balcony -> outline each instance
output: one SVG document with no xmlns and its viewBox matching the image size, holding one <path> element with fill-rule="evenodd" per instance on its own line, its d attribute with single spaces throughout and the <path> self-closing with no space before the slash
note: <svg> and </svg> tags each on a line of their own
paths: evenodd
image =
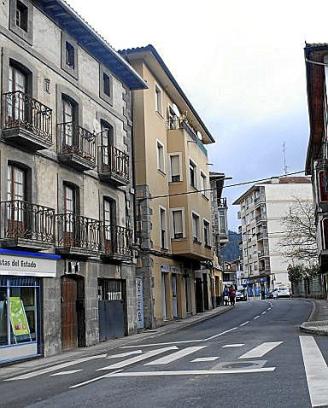
<svg viewBox="0 0 328 408">
<path fill-rule="evenodd" d="M 0 230 L 0 240 L 3 246 L 11 248 L 18 247 L 31 250 L 38 251 L 47 249 L 54 245 L 54 209 L 23 201 L 16 200 L 4 201 L 0 202 L 1 207 Z"/>
<path fill-rule="evenodd" d="M 265 195 L 263 194 L 258 195 L 260 196 L 255 197 L 254 202 L 256 207 L 257 206 L 261 204 L 264 204 L 265 202 Z"/>
<path fill-rule="evenodd" d="M 130 260 L 132 256 L 132 251 L 131 247 L 132 239 L 132 231 L 124 227 L 120 226 L 103 225 L 103 244 L 101 257 L 105 260 L 110 260 L 119 261 Z"/>
<path fill-rule="evenodd" d="M 100 254 L 101 248 L 101 225 L 100 221 L 71 213 L 55 214 L 57 233 L 57 238 L 56 249 L 58 253 L 65 255 L 71 255 L 85 257 L 96 256 Z"/>
<path fill-rule="evenodd" d="M 49 148 L 52 144 L 52 110 L 35 99 L 20 91 L 16 91 L 3 94 L 3 127 L 2 138 L 9 143 L 17 145 L 29 151 L 35 151 Z"/>
<path fill-rule="evenodd" d="M 258 257 L 260 258 L 264 257 L 268 257 L 269 255 L 269 249 L 267 248 L 265 248 L 259 251 L 258 252 Z"/>
<path fill-rule="evenodd" d="M 112 183 L 116 185 L 123 186 L 129 184 L 129 155 L 126 153 L 111 145 L 106 146 L 100 146 L 98 152 L 98 171 L 100 179 L 106 182 Z"/>
<path fill-rule="evenodd" d="M 227 203 L 227 198 L 218 198 L 217 202 L 218 204 L 218 208 L 222 208 L 226 209 L 228 208 Z"/>
<path fill-rule="evenodd" d="M 260 231 L 262 232 L 258 232 L 257 235 L 257 240 L 260 241 L 258 240 L 268 239 L 268 232 L 266 231 Z"/>
<path fill-rule="evenodd" d="M 92 170 L 96 165 L 95 135 L 87 130 L 72 122 L 65 123 L 57 124 L 58 133 L 60 140 L 60 146 L 58 156 L 59 160 L 69 166 L 74 168 L 79 171 Z"/>
</svg>

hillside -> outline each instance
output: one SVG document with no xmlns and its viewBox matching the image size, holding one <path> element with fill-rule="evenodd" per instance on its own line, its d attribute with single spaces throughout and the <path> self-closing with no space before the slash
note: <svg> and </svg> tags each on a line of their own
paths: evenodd
<svg viewBox="0 0 328 408">
<path fill-rule="evenodd" d="M 241 239 L 240 234 L 237 233 L 229 230 L 229 241 L 224 247 L 221 251 L 222 258 L 226 261 L 232 261 L 238 259 L 240 255 L 239 252 L 239 243 Z"/>
</svg>

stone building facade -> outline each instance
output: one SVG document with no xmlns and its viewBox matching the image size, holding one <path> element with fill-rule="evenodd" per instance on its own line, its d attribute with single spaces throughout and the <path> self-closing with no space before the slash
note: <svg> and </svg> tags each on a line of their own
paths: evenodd
<svg viewBox="0 0 328 408">
<path fill-rule="evenodd" d="M 129 334 L 136 330 L 135 260 L 133 251 L 134 195 L 131 159 L 132 145 L 131 90 L 147 88 L 143 80 L 129 64 L 63 1 L 6 0 L 0 3 L 1 91 L 1 105 L 0 154 L 1 168 L 0 191 L 1 196 L 0 251 L 0 362 L 35 355 L 49 355 L 80 346 L 89 346 L 111 337 Z"/>
</svg>

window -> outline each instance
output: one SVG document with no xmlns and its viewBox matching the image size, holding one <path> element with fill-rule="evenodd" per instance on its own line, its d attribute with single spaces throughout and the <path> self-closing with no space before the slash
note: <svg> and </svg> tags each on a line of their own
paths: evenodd
<svg viewBox="0 0 328 408">
<path fill-rule="evenodd" d="M 174 182 L 180 182 L 181 180 L 180 161 L 180 155 L 176 154 L 178 155 L 170 155 L 170 163 L 171 181 Z"/>
<path fill-rule="evenodd" d="M 207 197 L 208 196 L 208 192 L 206 191 L 207 189 L 207 184 L 206 175 L 203 173 L 201 173 L 201 188 L 203 196 Z"/>
<path fill-rule="evenodd" d="M 113 103 L 113 79 L 110 71 L 104 66 L 100 64 L 99 69 L 99 95 L 101 99 L 112 105 Z"/>
<path fill-rule="evenodd" d="M 167 235 L 166 210 L 165 208 L 160 207 L 160 243 L 161 249 L 166 249 L 167 247 L 167 238 L 166 240 Z"/>
<path fill-rule="evenodd" d="M 157 168 L 164 173 L 165 172 L 165 168 L 164 151 L 164 146 L 161 142 L 157 141 Z"/>
<path fill-rule="evenodd" d="M 65 215 L 64 224 L 64 233 L 72 234 L 75 222 L 76 206 L 76 189 L 72 186 L 65 184 L 64 185 L 64 211 Z M 71 241 L 72 237 L 68 235 L 63 239 L 67 241 Z"/>
<path fill-rule="evenodd" d="M 75 51 L 73 45 L 66 41 L 66 65 L 71 68 L 74 69 L 75 67 Z"/>
<path fill-rule="evenodd" d="M 111 241 L 112 239 L 112 229 L 115 224 L 115 201 L 107 198 L 104 198 L 103 205 L 103 216 L 104 220 L 105 238 L 106 241 Z M 107 245 L 106 242 L 105 245 Z M 104 248 L 107 249 L 109 248 Z"/>
<path fill-rule="evenodd" d="M 63 123 L 62 127 L 63 145 L 70 146 L 74 146 L 74 126 L 76 122 L 76 109 L 77 111 L 76 105 L 71 99 L 63 95 L 62 100 L 62 109 Z"/>
<path fill-rule="evenodd" d="M 181 210 L 172 210 L 173 231 L 173 238 L 176 239 L 183 238 L 184 234 L 183 229 L 183 211 Z"/>
<path fill-rule="evenodd" d="M 196 165 L 191 160 L 189 163 L 190 185 L 194 188 L 196 188 Z"/>
<path fill-rule="evenodd" d="M 9 67 L 9 73 L 8 92 L 15 92 L 12 97 L 6 98 L 7 111 L 8 119 L 19 122 L 20 121 L 24 122 L 28 121 L 27 108 L 27 104 L 24 103 L 25 97 L 26 96 L 22 95 L 27 93 L 27 85 L 28 79 L 26 74 L 19 68 L 16 65 L 12 64 Z"/>
<path fill-rule="evenodd" d="M 103 164 L 108 165 L 110 164 L 110 159 L 111 147 L 113 144 L 113 128 L 108 122 L 101 120 L 100 125 L 101 123 L 101 145 L 100 150 L 101 148 L 102 162 Z"/>
<path fill-rule="evenodd" d="M 158 113 L 162 114 L 162 93 L 161 88 L 157 85 L 155 85 L 155 109 Z"/>
<path fill-rule="evenodd" d="M 210 246 L 210 225 L 208 221 L 204 220 L 204 224 L 203 229 L 204 227 L 204 245 L 206 246 Z"/>
<path fill-rule="evenodd" d="M 103 90 L 104 94 L 108 96 L 109 98 L 110 96 L 110 80 L 109 76 L 105 73 L 103 73 Z"/>
<path fill-rule="evenodd" d="M 26 32 L 28 31 L 28 9 L 26 5 L 19 1 L 17 1 L 16 8 L 16 25 Z"/>
<path fill-rule="evenodd" d="M 199 217 L 197 214 L 193 213 L 192 214 L 192 225 L 193 241 L 196 242 L 200 242 L 200 230 L 199 221 Z"/>
<path fill-rule="evenodd" d="M 226 209 L 220 209 L 218 210 L 219 216 L 219 233 L 222 234 L 226 234 L 227 232 L 226 212 L 225 210 Z"/>
</svg>

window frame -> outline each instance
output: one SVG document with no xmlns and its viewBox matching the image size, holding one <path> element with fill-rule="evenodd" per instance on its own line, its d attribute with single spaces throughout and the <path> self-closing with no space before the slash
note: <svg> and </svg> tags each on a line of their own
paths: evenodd
<svg viewBox="0 0 328 408">
<path fill-rule="evenodd" d="M 197 179 L 197 164 L 191 159 L 189 159 L 189 164 L 188 168 L 189 172 L 189 183 L 192 188 L 197 189 L 197 184 L 198 186 Z M 194 174 L 194 184 L 192 184 L 191 179 L 191 167 L 193 168 Z"/>
<path fill-rule="evenodd" d="M 112 74 L 104 65 L 100 64 L 99 67 L 99 97 L 103 100 L 108 103 L 112 106 L 113 104 L 113 78 Z M 104 78 L 105 74 L 108 77 L 109 81 L 109 94 L 108 96 L 105 92 L 104 85 Z"/>
<path fill-rule="evenodd" d="M 182 207 L 179 207 L 175 208 L 170 208 L 170 213 L 171 233 L 171 240 L 175 240 L 184 239 L 186 238 L 186 234 L 185 217 L 185 209 Z M 181 212 L 182 222 L 182 236 L 180 237 L 176 237 L 175 235 L 174 220 L 173 213 L 178 211 Z"/>
<path fill-rule="evenodd" d="M 62 31 L 61 40 L 61 67 L 66 73 L 70 74 L 73 78 L 78 79 L 78 45 L 76 41 L 70 36 L 65 32 Z M 74 65 L 73 67 L 67 64 L 67 60 L 66 56 L 67 50 L 67 45 L 66 47 L 67 42 L 71 46 L 74 52 Z"/>
<path fill-rule="evenodd" d="M 195 243 L 200 244 L 202 241 L 201 236 L 200 219 L 201 219 L 199 214 L 197 212 L 193 211 L 191 212 L 192 226 L 192 239 L 193 243 Z M 195 234 L 194 227 L 194 219 L 197 219 L 198 221 L 198 231 L 195 232 L 198 232 L 198 236 L 196 235 L 195 237 L 194 232 Z"/>
<path fill-rule="evenodd" d="M 182 182 L 183 181 L 182 162 L 182 153 L 180 152 L 174 152 L 169 154 L 169 173 L 170 179 L 169 177 L 169 182 L 174 183 Z M 178 181 L 171 179 L 173 178 L 172 173 L 172 165 L 171 158 L 175 156 L 177 156 L 179 159 L 179 180 L 176 180 Z"/>
<path fill-rule="evenodd" d="M 25 0 L 10 0 L 9 5 L 9 29 L 25 41 L 30 45 L 33 45 L 33 6 L 31 1 Z M 17 6 L 18 2 L 22 4 L 27 10 L 27 30 L 25 30 L 16 24 L 16 20 Z"/>
<path fill-rule="evenodd" d="M 165 149 L 165 145 L 158 139 L 156 139 L 156 148 L 157 166 L 157 170 L 163 174 L 166 174 L 166 169 L 165 156 L 166 158 Z M 159 152 L 160 152 L 159 146 L 161 147 L 163 155 L 163 170 L 160 166 L 160 156 Z"/>
<path fill-rule="evenodd" d="M 208 200 L 209 199 L 208 194 L 208 190 L 207 192 L 208 186 L 208 184 L 207 179 L 208 179 L 206 175 L 203 171 L 200 171 L 200 178 L 201 184 L 200 188 L 201 190 L 202 196 Z"/>
<path fill-rule="evenodd" d="M 155 111 L 163 117 L 163 93 L 162 89 L 157 82 L 156 84 L 155 82 Z"/>
<path fill-rule="evenodd" d="M 205 218 L 203 218 L 203 232 L 204 246 L 208 248 L 211 248 L 211 235 L 210 230 L 211 232 L 210 226 L 210 222 Z M 206 239 L 205 228 L 207 226 L 208 239 Z"/>
<path fill-rule="evenodd" d="M 167 213 L 167 209 L 163 206 L 159 205 L 159 224 L 160 234 L 159 238 L 160 242 L 160 246 L 161 250 L 167 250 L 168 248 L 168 230 Z M 165 223 L 165 227 L 163 230 L 162 225 L 162 211 L 164 214 Z M 164 233 L 164 243 L 163 240 L 163 231 Z"/>
</svg>

